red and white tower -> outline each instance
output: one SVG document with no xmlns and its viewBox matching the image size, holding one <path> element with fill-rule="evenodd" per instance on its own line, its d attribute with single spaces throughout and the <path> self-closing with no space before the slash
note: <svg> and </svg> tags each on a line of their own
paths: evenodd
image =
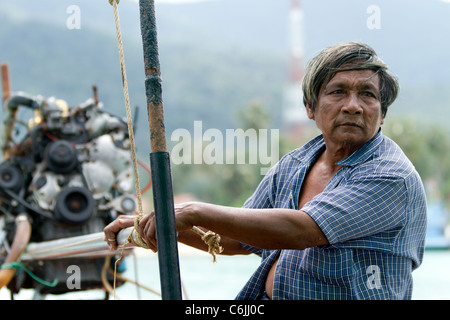
<svg viewBox="0 0 450 320">
<path fill-rule="evenodd" d="M 284 127 L 286 131 L 290 132 L 294 131 L 305 124 L 308 120 L 305 109 L 303 105 L 302 98 L 301 82 L 304 74 L 304 55 L 303 32 L 303 13 L 300 0 L 291 0 L 291 6 L 289 14 L 290 51 L 290 61 L 288 81 L 284 95 L 283 118 Z"/>
<path fill-rule="evenodd" d="M 302 80 L 304 68 L 303 67 L 304 50 L 303 45 L 303 32 L 302 28 L 303 22 L 303 13 L 300 6 L 300 0 L 291 0 L 290 19 L 290 56 L 291 62 L 290 75 L 290 83 L 298 83 Z"/>
</svg>

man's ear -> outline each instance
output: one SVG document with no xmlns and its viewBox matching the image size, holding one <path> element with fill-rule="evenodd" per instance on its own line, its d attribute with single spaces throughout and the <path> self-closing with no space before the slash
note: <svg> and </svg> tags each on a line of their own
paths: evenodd
<svg viewBox="0 0 450 320">
<path fill-rule="evenodd" d="M 306 109 L 307 115 L 309 119 L 314 120 L 314 111 L 313 111 L 310 103 L 307 103 L 306 105 Z"/>
</svg>

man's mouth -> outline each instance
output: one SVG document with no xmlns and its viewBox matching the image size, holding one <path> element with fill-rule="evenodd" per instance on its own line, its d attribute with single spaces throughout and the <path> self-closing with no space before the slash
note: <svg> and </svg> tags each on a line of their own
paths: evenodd
<svg viewBox="0 0 450 320">
<path fill-rule="evenodd" d="M 337 126 L 351 127 L 355 127 L 360 128 L 363 127 L 357 123 L 351 122 L 344 122 L 346 123 L 342 123 Z"/>
</svg>

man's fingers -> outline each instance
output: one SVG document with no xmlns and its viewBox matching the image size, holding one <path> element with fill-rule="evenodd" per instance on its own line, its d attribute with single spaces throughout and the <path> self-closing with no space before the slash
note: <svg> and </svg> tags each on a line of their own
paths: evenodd
<svg viewBox="0 0 450 320">
<path fill-rule="evenodd" d="M 139 234 L 140 234 L 142 238 L 144 234 L 144 229 L 145 227 L 152 215 L 152 213 L 149 213 L 151 214 L 146 215 L 140 220 L 139 225 Z"/>
<path fill-rule="evenodd" d="M 155 222 L 154 211 L 152 211 L 149 215 L 145 216 L 140 222 L 139 227 L 139 232 L 144 241 L 147 243 L 148 248 L 155 252 L 157 251 L 157 245 L 156 238 L 154 230 L 155 226 Z"/>
<path fill-rule="evenodd" d="M 111 250 L 116 250 L 117 248 L 116 233 L 120 230 L 119 225 L 116 220 L 104 228 L 104 241 L 106 241 L 108 245 Z"/>
<path fill-rule="evenodd" d="M 120 230 L 134 225 L 134 216 L 120 215 L 117 219 L 113 221 L 108 225 L 104 228 L 104 241 L 106 241 L 111 250 L 116 250 L 117 248 L 117 243 L 116 236 L 117 234 Z"/>
</svg>

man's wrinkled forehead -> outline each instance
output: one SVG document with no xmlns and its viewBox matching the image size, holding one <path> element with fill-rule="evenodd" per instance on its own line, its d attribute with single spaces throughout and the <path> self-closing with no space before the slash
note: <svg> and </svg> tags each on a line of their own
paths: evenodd
<svg viewBox="0 0 450 320">
<path fill-rule="evenodd" d="M 379 75 L 376 71 L 369 69 L 365 69 L 361 70 L 357 69 L 358 70 L 348 70 L 336 72 L 327 82 L 322 85 L 321 91 L 326 88 L 329 88 L 330 86 L 339 87 L 357 86 L 359 88 L 371 88 L 379 93 L 380 91 L 381 80 Z"/>
</svg>

